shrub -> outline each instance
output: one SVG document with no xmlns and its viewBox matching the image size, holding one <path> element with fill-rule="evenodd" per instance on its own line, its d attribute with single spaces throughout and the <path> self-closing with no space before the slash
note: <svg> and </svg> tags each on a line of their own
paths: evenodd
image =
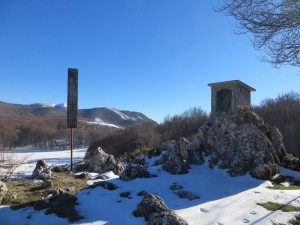
<svg viewBox="0 0 300 225">
<path fill-rule="evenodd" d="M 208 116 L 206 112 L 205 112 L 200 108 L 195 107 L 186 111 L 179 115 L 172 116 L 172 117 L 168 116 L 164 119 L 163 123 L 160 126 L 160 130 L 164 141 L 171 140 L 179 140 L 180 137 L 185 137 L 191 140 L 197 132 L 201 125 L 207 120 Z"/>
</svg>

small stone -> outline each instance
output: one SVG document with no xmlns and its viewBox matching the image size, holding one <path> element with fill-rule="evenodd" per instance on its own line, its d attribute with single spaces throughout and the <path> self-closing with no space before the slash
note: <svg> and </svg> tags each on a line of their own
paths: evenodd
<svg viewBox="0 0 300 225">
<path fill-rule="evenodd" d="M 67 172 L 68 170 L 68 165 L 57 165 L 53 167 L 52 170 L 52 171 L 57 173 L 62 172 Z"/>
<path fill-rule="evenodd" d="M 147 178 L 156 177 L 156 175 L 151 174 L 147 171 L 147 167 L 146 166 L 138 165 L 128 165 L 125 169 L 120 175 L 120 179 L 127 181 L 132 180 L 138 178 Z"/>
<path fill-rule="evenodd" d="M 137 193 L 137 196 L 144 196 L 148 194 L 149 193 L 145 191 L 141 191 Z"/>
<path fill-rule="evenodd" d="M 75 192 L 75 188 L 73 187 L 67 187 L 65 190 L 68 192 Z"/>
<path fill-rule="evenodd" d="M 3 199 L 3 198 L 7 192 L 8 190 L 6 184 L 4 182 L 0 181 L 0 205 L 2 201 Z"/>
<path fill-rule="evenodd" d="M 106 180 L 110 178 L 109 176 L 105 175 L 100 175 L 98 176 L 94 179 L 99 179 Z"/>
<path fill-rule="evenodd" d="M 181 198 L 185 198 L 189 200 L 193 200 L 201 198 L 199 196 L 191 192 L 187 191 L 179 191 L 175 193 Z"/>
<path fill-rule="evenodd" d="M 122 192 L 121 194 L 120 192 L 120 197 L 128 198 L 130 196 L 131 192 Z"/>
<path fill-rule="evenodd" d="M 11 197 L 12 200 L 17 200 L 17 194 L 13 194 Z"/>
<path fill-rule="evenodd" d="M 99 181 L 94 183 L 92 183 L 94 184 L 90 186 L 85 189 L 93 189 L 99 186 L 103 188 L 111 191 L 115 190 L 119 188 L 118 186 L 112 183 L 105 181 Z"/>
<path fill-rule="evenodd" d="M 77 179 L 83 179 L 87 180 L 92 179 L 89 173 L 84 172 L 78 175 L 73 176 Z"/>
<path fill-rule="evenodd" d="M 182 186 L 176 183 L 173 183 L 170 187 L 171 190 L 173 191 L 177 190 L 181 190 L 184 188 Z"/>
<path fill-rule="evenodd" d="M 43 188 L 49 188 L 53 186 L 52 181 L 48 179 L 49 180 L 45 180 L 42 185 Z"/>
</svg>

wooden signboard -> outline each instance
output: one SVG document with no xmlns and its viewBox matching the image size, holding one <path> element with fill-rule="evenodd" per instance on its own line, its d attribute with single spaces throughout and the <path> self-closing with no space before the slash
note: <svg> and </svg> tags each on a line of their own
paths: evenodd
<svg viewBox="0 0 300 225">
<path fill-rule="evenodd" d="M 68 89 L 67 108 L 67 128 L 77 128 L 77 121 L 78 101 L 78 69 L 69 68 L 68 71 Z"/>
</svg>

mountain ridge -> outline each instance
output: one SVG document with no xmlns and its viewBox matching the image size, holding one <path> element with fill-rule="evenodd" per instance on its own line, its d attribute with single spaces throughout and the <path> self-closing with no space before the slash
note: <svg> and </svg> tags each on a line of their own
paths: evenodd
<svg viewBox="0 0 300 225">
<path fill-rule="evenodd" d="M 120 110 L 115 108 L 103 107 L 94 107 L 96 108 L 82 109 L 78 109 L 78 121 L 84 121 L 90 123 L 107 126 L 122 127 L 130 126 L 135 125 L 146 122 L 150 122 L 157 123 L 146 116 L 142 113 L 133 111 L 124 110 Z M 6 119 L 29 118 L 43 118 L 47 119 L 60 118 L 66 118 L 67 114 L 67 109 L 63 103 L 57 104 L 45 104 L 41 103 L 27 104 L 21 104 L 9 103 L 0 101 L 0 119 Z"/>
</svg>

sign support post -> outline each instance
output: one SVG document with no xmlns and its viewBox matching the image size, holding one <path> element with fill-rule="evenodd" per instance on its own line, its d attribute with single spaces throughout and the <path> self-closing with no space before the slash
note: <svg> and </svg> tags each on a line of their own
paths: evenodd
<svg viewBox="0 0 300 225">
<path fill-rule="evenodd" d="M 73 171 L 73 149 L 74 143 L 73 132 L 73 128 L 77 128 L 77 121 L 78 101 L 78 69 L 69 68 L 68 71 L 68 93 L 67 114 L 67 128 L 71 128 L 70 141 L 71 157 L 71 161 L 70 170 Z"/>
<path fill-rule="evenodd" d="M 70 136 L 71 134 L 70 141 L 71 139 L 70 143 L 71 157 L 71 162 L 70 169 L 73 173 L 73 145 L 74 147 L 73 141 L 74 143 L 73 136 L 73 128 L 70 128 L 71 132 Z"/>
</svg>

